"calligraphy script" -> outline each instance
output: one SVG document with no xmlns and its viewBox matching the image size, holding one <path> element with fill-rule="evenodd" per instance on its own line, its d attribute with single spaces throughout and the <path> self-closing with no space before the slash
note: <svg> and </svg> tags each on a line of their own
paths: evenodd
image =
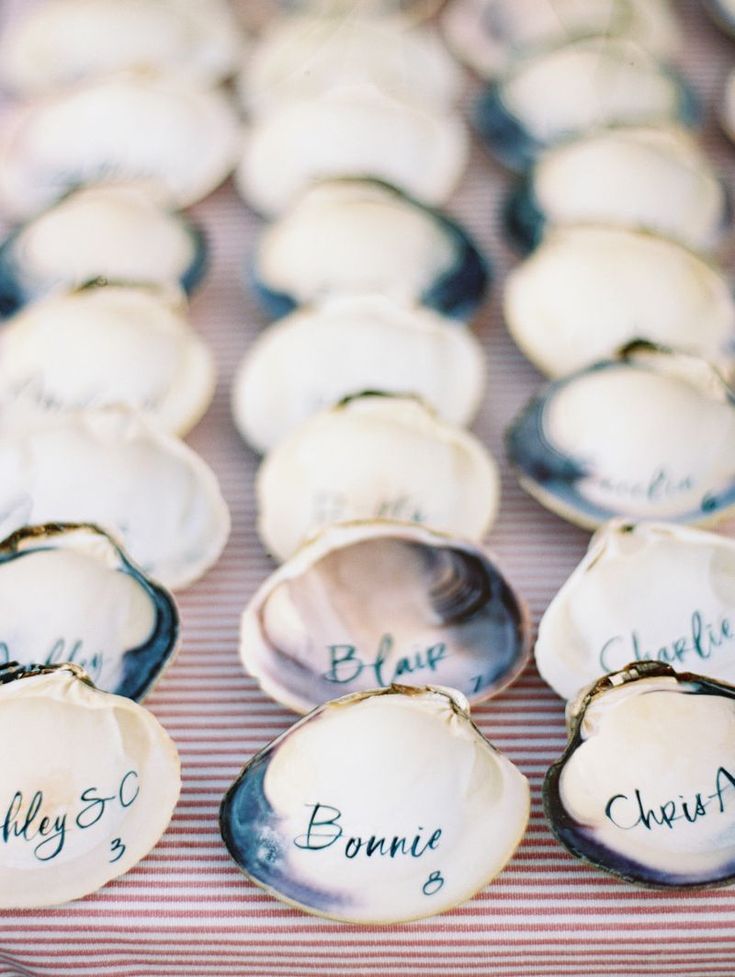
<svg viewBox="0 0 735 977">
<path fill-rule="evenodd" d="M 386 662 L 394 646 L 394 638 L 389 634 L 384 634 L 380 639 L 376 656 L 370 661 L 359 656 L 356 646 L 348 644 L 336 644 L 328 646 L 330 662 L 329 669 L 321 675 L 327 681 L 338 684 L 347 684 L 357 679 L 364 672 L 371 672 L 377 686 L 385 687 L 408 675 L 426 671 L 435 673 L 439 664 L 449 656 L 445 643 L 439 643 L 407 656 L 400 657 L 390 670 L 386 669 Z"/>
<path fill-rule="evenodd" d="M 735 627 L 729 618 L 723 617 L 716 623 L 707 621 L 702 611 L 696 609 L 691 615 L 686 633 L 675 637 L 657 648 L 645 648 L 636 630 L 631 631 L 629 636 L 617 635 L 608 639 L 600 649 L 599 660 L 602 671 L 607 672 L 614 671 L 616 667 L 614 660 L 627 662 L 631 660 L 656 660 L 674 665 L 683 662 L 686 658 L 694 656 L 700 659 L 709 659 L 713 653 L 727 643 L 735 641 Z"/>
<path fill-rule="evenodd" d="M 29 796 L 20 790 L 15 791 L 5 813 L 0 830 L 0 838 L 5 845 L 17 839 L 31 846 L 33 855 L 38 861 L 46 862 L 56 858 L 63 850 L 72 829 L 86 830 L 99 822 L 110 808 L 118 805 L 125 810 L 132 805 L 140 794 L 139 777 L 136 770 L 129 770 L 122 777 L 115 791 L 110 794 L 102 794 L 97 786 L 90 786 L 80 791 L 78 805 L 74 810 L 51 815 L 44 813 L 45 796 L 43 790 L 39 789 Z"/>
<path fill-rule="evenodd" d="M 735 776 L 722 765 L 716 772 L 713 792 L 703 794 L 699 792 L 687 799 L 681 794 L 658 805 L 650 806 L 645 802 L 642 790 L 637 787 L 632 795 L 619 793 L 610 798 L 605 807 L 605 815 L 616 827 L 626 831 L 641 826 L 650 831 L 659 828 L 673 829 L 676 822 L 685 821 L 692 824 L 700 818 L 713 814 L 724 814 L 726 810 L 725 791 L 735 787 Z"/>
<path fill-rule="evenodd" d="M 294 839 L 294 845 L 302 850 L 320 851 L 331 847 L 339 842 L 345 858 L 354 859 L 361 853 L 368 858 L 375 856 L 387 857 L 392 859 L 399 855 L 419 858 L 428 851 L 437 849 L 442 833 L 441 828 L 436 828 L 428 838 L 423 836 L 424 828 L 419 825 L 413 837 L 394 835 L 392 837 L 373 834 L 367 837 L 346 834 L 341 823 L 342 815 L 341 810 L 328 804 L 317 803 L 307 806 L 311 811 L 306 832 Z"/>
<path fill-rule="evenodd" d="M 66 640 L 58 637 L 52 644 L 44 659 L 43 654 L 35 660 L 35 664 L 44 664 L 48 665 L 64 662 L 70 662 L 80 665 L 95 682 L 102 672 L 103 662 L 103 654 L 99 652 L 87 653 L 84 649 L 82 640 Z M 14 655 L 7 643 L 0 641 L 0 664 L 18 660 L 20 656 Z"/>
</svg>

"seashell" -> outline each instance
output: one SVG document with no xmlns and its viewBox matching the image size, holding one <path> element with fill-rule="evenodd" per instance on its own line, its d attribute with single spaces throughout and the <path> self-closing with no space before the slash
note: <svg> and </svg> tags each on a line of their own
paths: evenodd
<svg viewBox="0 0 735 977">
<path fill-rule="evenodd" d="M 385 181 L 424 204 L 434 206 L 444 203 L 459 183 L 467 162 L 470 145 L 466 128 L 458 115 L 440 109 L 430 112 L 381 93 L 374 85 L 343 85 L 316 98 L 290 99 L 265 117 L 256 118 L 248 134 L 244 152 L 235 177 L 244 200 L 258 212 L 271 218 L 288 210 L 299 194 L 317 181 L 346 177 L 366 177 Z"/>
<path fill-rule="evenodd" d="M 698 112 L 693 95 L 681 77 L 659 63 L 643 49 L 628 41 L 596 37 L 575 42 L 553 50 L 530 56 L 516 63 L 508 73 L 488 88 L 476 105 L 475 125 L 486 146 L 502 163 L 513 169 L 524 169 L 547 147 L 597 127 L 620 125 L 649 126 L 679 122 L 690 125 L 697 120 Z"/>
<path fill-rule="evenodd" d="M 735 405 L 732 391 L 713 367 L 704 361 L 643 343 L 633 343 L 614 357 L 548 385 L 518 415 L 505 436 L 510 460 L 516 466 L 522 487 L 546 507 L 579 526 L 594 528 L 614 516 L 696 523 L 714 522 L 726 516 L 735 506 Z"/>
<path fill-rule="evenodd" d="M 3 621 L 0 636 L 0 660 L 5 665 L 11 660 L 27 666 L 71 661 L 80 666 L 101 690 L 139 700 L 147 694 L 175 653 L 179 627 L 178 613 L 171 594 L 144 575 L 107 533 L 92 525 L 54 524 L 22 528 L 0 543 L 0 615 Z"/>
<path fill-rule="evenodd" d="M 415 395 L 424 400 L 443 420 L 462 426 L 470 424 L 479 407 L 485 380 L 483 354 L 477 339 L 467 330 L 431 310 L 418 307 L 407 309 L 377 295 L 335 298 L 320 307 L 297 310 L 264 331 L 241 364 L 233 384 L 233 412 L 236 424 L 244 439 L 259 452 L 269 451 L 308 417 L 346 397 L 368 390 L 384 390 Z"/>
<path fill-rule="evenodd" d="M 525 831 L 529 814 L 529 787 L 525 777 L 483 737 L 470 718 L 466 700 L 455 689 L 395 687 L 347 696 L 324 705 L 296 723 L 251 760 L 224 797 L 220 811 L 220 825 L 226 848 L 249 879 L 277 898 L 304 911 L 332 919 L 362 924 L 395 923 L 437 914 L 461 904 L 485 887 L 509 862 Z"/>
<path fill-rule="evenodd" d="M 82 669 L 72 664 L 22 668 L 13 663 L 0 667 L 0 735 L 6 745 L 0 781 L 0 806 L 4 828 L 0 859 L 0 909 L 20 909 L 53 906 L 84 897 L 127 872 L 152 850 L 169 824 L 180 793 L 180 763 L 174 742 L 151 713 L 130 699 L 96 689 Z"/>
<path fill-rule="evenodd" d="M 324 17 L 347 16 L 351 18 L 371 18 L 393 14 L 398 14 L 414 21 L 421 21 L 433 16 L 444 0 L 280 0 L 280 5 L 289 13 L 302 11 Z"/>
<path fill-rule="evenodd" d="M 484 78 L 490 79 L 509 69 L 519 55 L 559 45 L 579 38 L 600 35 L 628 38 L 658 57 L 668 59 L 676 53 L 680 45 L 680 31 L 676 16 L 667 0 L 556 0 L 552 3 L 547 0 L 453 0 L 445 8 L 440 22 L 446 42 L 456 56 Z"/>
<path fill-rule="evenodd" d="M 5 411 L 0 428 L 0 471 L 4 472 L 0 490 L 0 539 L 27 524 L 55 522 L 92 522 L 102 527 L 122 543 L 143 572 L 174 589 L 190 585 L 217 561 L 229 534 L 229 515 L 213 472 L 195 452 L 178 439 L 154 429 L 130 409 L 110 408 L 36 417 Z"/>
<path fill-rule="evenodd" d="M 127 0 L 55 0 L 51 3 L 27 5 L 22 15 L 8 22 L 0 42 L 0 74 L 3 84 L 24 96 L 52 93 L 75 84 L 125 70 L 138 70 L 169 73 L 187 81 L 208 85 L 216 84 L 232 73 L 241 52 L 237 24 L 226 0 Z"/>
<path fill-rule="evenodd" d="M 21 108 L 9 119 L 0 145 L 0 208 L 12 219 L 24 219 L 51 205 L 77 186 L 110 181 L 147 181 L 173 207 L 185 207 L 205 197 L 226 178 L 235 163 L 239 139 L 237 118 L 227 98 L 220 91 L 200 89 L 169 77 L 127 76 L 95 81 Z"/>
<path fill-rule="evenodd" d="M 720 535 L 666 523 L 633 523 L 617 520 L 603 526 L 593 537 L 585 557 L 552 601 L 541 622 L 535 652 L 538 668 L 545 681 L 561 696 L 571 700 L 603 673 L 616 671 L 632 661 L 657 660 L 678 670 L 694 668 L 707 677 L 730 682 L 735 676 L 735 666 L 729 645 L 735 646 L 735 541 Z"/>
<path fill-rule="evenodd" d="M 472 434 L 438 420 L 426 407 L 413 398 L 370 394 L 350 399 L 307 420 L 268 455 L 260 467 L 256 482 L 256 495 L 259 509 L 258 532 L 265 547 L 278 561 L 286 560 L 311 533 L 335 522 L 382 518 L 423 523 L 438 531 L 480 540 L 495 519 L 501 493 L 496 462 Z"/>
<path fill-rule="evenodd" d="M 140 288 L 105 285 L 52 295 L 33 304 L 14 317 L 0 334 L 0 402 L 14 402 L 18 407 L 38 411 L 68 411 L 122 404 L 139 410 L 149 420 L 170 433 L 185 434 L 201 419 L 213 397 L 216 372 L 210 350 L 187 322 L 181 294 Z"/>
<path fill-rule="evenodd" d="M 547 773 L 544 785 L 545 814 L 556 837 L 574 855 L 629 882 L 656 887 L 702 887 L 729 883 L 735 879 L 735 848 L 733 788 L 735 784 L 735 745 L 731 731 L 735 722 L 735 688 L 688 672 L 678 674 L 669 666 L 655 662 L 639 662 L 601 679 L 585 693 L 575 708 L 566 751 Z"/>
<path fill-rule="evenodd" d="M 735 2 L 732 0 L 703 0 L 702 6 L 709 15 L 713 22 L 723 31 L 731 37 L 735 37 Z"/>
<path fill-rule="evenodd" d="M 537 250 L 509 275 L 504 296 L 505 322 L 516 343 L 540 371 L 552 377 L 562 376 L 613 355 L 617 348 L 639 337 L 690 352 L 710 360 L 728 372 L 732 370 L 735 350 L 735 305 L 729 284 L 721 271 L 690 251 L 672 241 L 636 231 L 598 227 L 563 227 L 551 230 Z"/>
<path fill-rule="evenodd" d="M 112 281 L 156 285 L 178 283 L 188 292 L 192 292 L 203 278 L 207 261 L 206 241 L 200 229 L 181 214 L 166 210 L 139 187 L 131 184 L 93 186 L 75 191 L 47 210 L 15 230 L 0 246 L 0 314 L 7 315 L 55 289 L 77 287 L 100 278 Z"/>
<path fill-rule="evenodd" d="M 694 250 L 711 251 L 722 237 L 731 219 L 729 193 L 697 142 L 683 130 L 672 128 L 625 128 L 593 132 L 569 143 L 553 147 L 542 155 L 530 173 L 522 179 L 509 199 L 505 213 L 506 228 L 513 239 L 525 249 L 536 246 L 550 225 L 603 224 L 653 232 L 669 237 Z"/>
<path fill-rule="evenodd" d="M 735 70 L 728 74 L 720 107 L 720 119 L 723 130 L 729 139 L 735 143 Z"/>
<path fill-rule="evenodd" d="M 487 552 L 475 543 L 435 532 L 421 525 L 387 521 L 330 525 L 304 546 L 263 583 L 242 614 L 239 652 L 245 669 L 271 698 L 302 714 L 338 695 L 360 692 L 398 682 L 408 686 L 430 682 L 459 689 L 473 704 L 496 695 L 518 678 L 528 659 L 530 621 L 527 612 Z"/>
<path fill-rule="evenodd" d="M 258 42 L 238 77 L 239 96 L 245 108 L 255 115 L 268 114 L 294 98 L 319 97 L 340 86 L 371 83 L 386 94 L 432 111 L 438 108 L 449 110 L 460 97 L 463 81 L 461 71 L 435 32 L 426 28 L 413 28 L 409 20 L 398 16 L 366 17 L 325 16 L 312 13 L 276 19 Z"/>
<path fill-rule="evenodd" d="M 260 238 L 254 262 L 253 276 L 257 296 L 267 313 L 274 318 L 287 314 L 300 304 L 317 304 L 334 295 L 378 294 L 408 305 L 423 304 L 449 316 L 469 319 L 484 298 L 489 286 L 488 265 L 465 230 L 443 213 L 424 206 L 387 185 L 375 181 L 343 180 L 320 184 L 306 191 L 283 217 L 266 227 Z"/>
</svg>

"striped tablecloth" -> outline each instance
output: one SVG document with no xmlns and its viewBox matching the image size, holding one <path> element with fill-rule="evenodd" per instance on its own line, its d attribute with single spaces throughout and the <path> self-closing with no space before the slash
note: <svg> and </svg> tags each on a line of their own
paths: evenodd
<svg viewBox="0 0 735 977">
<path fill-rule="evenodd" d="M 16 977 L 227 977 L 304 977 L 376 975 L 383 977 L 543 977 L 735 974 L 735 887 L 695 893 L 643 891 L 584 867 L 557 844 L 544 823 L 539 789 L 545 772 L 565 744 L 562 704 L 530 665 L 516 686 L 474 712 L 481 730 L 531 779 L 533 802 L 529 831 L 510 865 L 494 883 L 467 904 L 443 916 L 402 926 L 363 928 L 312 918 L 280 904 L 242 877 L 221 843 L 217 820 L 220 798 L 246 760 L 291 723 L 294 717 L 264 696 L 242 672 L 237 654 L 238 620 L 243 605 L 273 567 L 256 539 L 253 476 L 259 459 L 244 447 L 234 430 L 229 411 L 230 384 L 237 362 L 264 323 L 242 284 L 242 265 L 253 244 L 256 222 L 228 185 L 194 210 L 210 238 L 214 260 L 206 285 L 193 301 L 193 318 L 218 357 L 220 376 L 215 403 L 189 441 L 215 468 L 233 515 L 233 534 L 222 559 L 203 581 L 179 597 L 183 619 L 183 648 L 147 704 L 177 741 L 183 763 L 183 792 L 171 826 L 153 852 L 131 872 L 94 895 L 56 910 L 0 912 L 0 974 Z M 478 152 L 462 189 L 450 206 L 493 257 L 497 288 L 476 323 L 489 367 L 488 393 L 475 429 L 499 460 L 503 457 L 501 432 L 540 379 L 513 346 L 503 328 L 499 307 L 502 277 L 513 257 L 502 242 L 498 214 L 508 178 Z M 520 491 L 503 460 L 503 506 L 490 540 L 504 570 L 529 602 L 535 622 L 584 551 L 588 536 L 546 513 Z M 719 36 L 693 0 L 681 5 L 686 41 L 684 66 L 708 109 L 706 142 L 731 178 L 735 175 L 735 152 L 718 133 L 713 117 L 727 67 L 735 61 L 735 44 Z"/>
</svg>

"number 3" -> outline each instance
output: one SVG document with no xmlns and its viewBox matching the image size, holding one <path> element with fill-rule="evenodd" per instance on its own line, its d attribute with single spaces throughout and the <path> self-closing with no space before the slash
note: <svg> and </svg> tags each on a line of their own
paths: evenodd
<svg viewBox="0 0 735 977">
<path fill-rule="evenodd" d="M 112 840 L 111 845 L 111 852 L 113 856 L 109 861 L 113 863 L 119 860 L 125 854 L 126 847 L 119 837 Z"/>
</svg>

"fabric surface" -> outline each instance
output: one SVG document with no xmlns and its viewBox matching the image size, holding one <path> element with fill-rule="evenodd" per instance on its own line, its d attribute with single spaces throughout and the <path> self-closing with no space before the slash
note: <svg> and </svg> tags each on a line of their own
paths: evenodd
<svg viewBox="0 0 735 977">
<path fill-rule="evenodd" d="M 228 185 L 194 210 L 213 248 L 211 272 L 192 306 L 193 321 L 212 345 L 220 368 L 214 406 L 188 440 L 216 470 L 233 516 L 233 531 L 223 558 L 204 580 L 178 597 L 183 619 L 183 641 L 179 656 L 146 703 L 176 740 L 183 763 L 183 792 L 170 828 L 154 851 L 131 872 L 90 897 L 57 909 L 0 913 L 0 973 L 5 977 L 208 977 L 303 977 L 325 975 L 400 977 L 543 977 L 621 975 L 731 975 L 735 973 L 735 887 L 693 893 L 645 891 L 613 880 L 579 863 L 555 842 L 542 817 L 540 787 L 545 771 L 565 745 L 562 702 L 543 684 L 532 664 L 514 687 L 473 712 L 480 729 L 530 778 L 533 800 L 529 831 L 507 870 L 471 902 L 443 916 L 401 926 L 364 928 L 328 922 L 286 907 L 246 881 L 225 851 L 217 828 L 220 798 L 250 756 L 291 724 L 295 717 L 265 697 L 241 669 L 237 652 L 239 613 L 272 567 L 256 538 L 253 478 L 259 459 L 241 443 L 229 415 L 230 385 L 236 365 L 264 322 L 242 284 L 244 263 L 253 245 L 257 222 Z M 500 516 L 489 540 L 502 568 L 530 605 L 535 625 L 551 598 L 585 551 L 588 535 L 544 511 L 520 491 L 503 457 L 501 433 L 540 380 L 505 334 L 499 309 L 502 276 L 513 258 L 500 237 L 499 209 L 509 179 L 479 152 L 450 210 L 466 223 L 493 260 L 497 279 L 491 302 L 481 311 L 476 327 L 487 354 L 488 390 L 475 430 L 502 464 L 503 492 Z M 735 150 L 719 133 L 713 117 L 728 66 L 735 61 L 735 44 L 719 35 L 692 0 L 680 8 L 685 21 L 684 67 L 707 108 L 706 143 L 730 178 L 735 174 Z"/>
</svg>

